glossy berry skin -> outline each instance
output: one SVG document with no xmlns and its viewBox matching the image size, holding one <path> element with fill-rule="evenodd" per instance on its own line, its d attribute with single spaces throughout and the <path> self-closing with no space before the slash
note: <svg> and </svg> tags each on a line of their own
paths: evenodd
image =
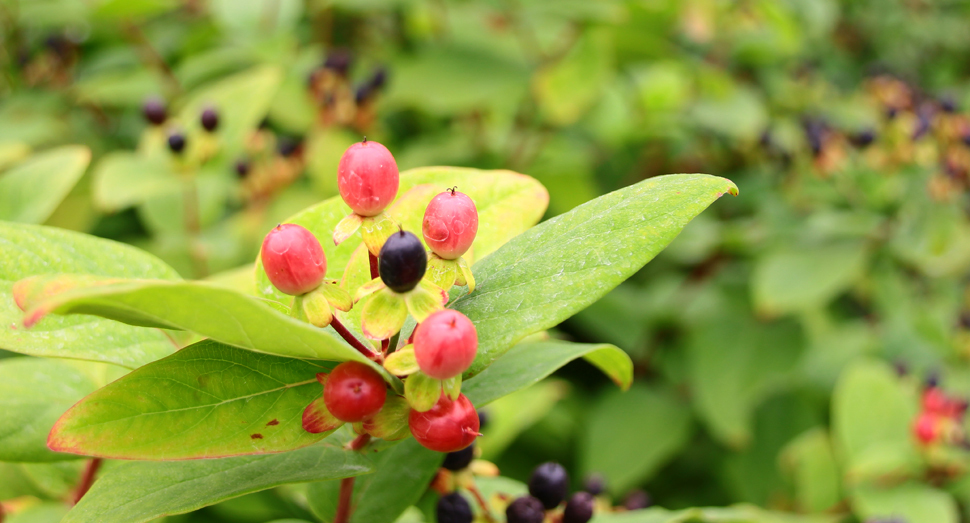
<svg viewBox="0 0 970 523">
<path fill-rule="evenodd" d="M 461 450 L 453 452 L 447 454 L 442 465 L 443 468 L 453 471 L 457 471 L 462 470 L 468 467 L 474 457 L 474 444 L 473 444 Z"/>
<path fill-rule="evenodd" d="M 209 132 L 214 132 L 218 128 L 219 122 L 219 117 L 218 113 L 215 109 L 210 107 L 205 109 L 201 114 L 200 121 L 201 124 L 204 129 Z"/>
<path fill-rule="evenodd" d="M 449 190 L 438 195 L 433 198 L 426 209 L 423 220 L 422 230 L 425 241 L 433 252 L 443 259 L 456 259 L 463 255 L 472 245 L 478 230 L 478 212 L 473 201 L 466 194 L 453 190 Z"/>
<path fill-rule="evenodd" d="M 936 387 L 925 389 L 922 396 L 922 403 L 923 411 L 935 414 L 943 414 L 946 410 L 947 412 L 950 401 L 942 390 Z"/>
<path fill-rule="evenodd" d="M 465 498 L 457 492 L 453 492 L 439 498 L 436 509 L 437 523 L 472 523 L 474 518 L 471 507 Z"/>
<path fill-rule="evenodd" d="M 358 422 L 369 418 L 378 413 L 385 403 L 386 397 L 386 385 L 378 373 L 363 363 L 352 361 L 347 361 L 335 367 L 328 377 L 324 389 L 324 401 L 327 408 L 337 419 L 347 422 Z"/>
<path fill-rule="evenodd" d="M 934 442 L 938 435 L 938 425 L 939 419 L 935 414 L 929 413 L 922 413 L 917 419 L 913 427 L 913 431 L 914 435 L 919 442 L 924 445 L 928 445 Z"/>
<path fill-rule="evenodd" d="M 264 269 L 269 279 L 275 287 L 285 294 L 298 295 L 304 294 L 316 288 L 322 281 L 326 273 L 327 265 L 325 254 L 319 242 L 311 232 L 301 226 L 294 224 L 282 224 L 274 228 L 264 239 L 260 254 Z"/>
<path fill-rule="evenodd" d="M 595 500 L 592 494 L 585 492 L 577 492 L 570 497 L 564 509 L 562 523 L 587 523 L 592 517 L 594 512 Z"/>
<path fill-rule="evenodd" d="M 384 210 L 397 194 L 399 185 L 399 171 L 393 155 L 380 143 L 366 140 L 349 147 L 341 157 L 338 167 L 338 186 L 340 194 L 345 203 L 357 214 L 363 216 L 375 216 Z"/>
<path fill-rule="evenodd" d="M 185 147 L 186 143 L 186 138 L 182 133 L 178 132 L 174 132 L 169 135 L 167 140 L 168 146 L 171 152 L 178 154 L 182 153 Z"/>
<path fill-rule="evenodd" d="M 506 511 L 507 523 L 543 523 L 545 516 L 543 504 L 537 499 L 531 496 L 524 496 L 515 500 L 507 507 Z"/>
<path fill-rule="evenodd" d="M 379 256 L 379 275 L 386 286 L 396 292 L 403 293 L 412 290 L 420 281 L 424 275 L 427 268 L 427 254 L 419 239 L 412 232 L 400 231 L 391 235 L 382 246 Z"/>
<path fill-rule="evenodd" d="M 442 452 L 454 452 L 464 449 L 473 443 L 478 434 L 479 428 L 479 421 L 477 413 L 469 400 L 462 393 L 455 402 L 451 400 L 443 393 L 436 405 L 426 412 L 410 411 L 408 422 L 412 434 L 421 445 L 431 450 Z"/>
<path fill-rule="evenodd" d="M 530 494 L 542 502 L 543 506 L 547 509 L 552 509 L 558 506 L 568 495 L 569 481 L 567 472 L 560 464 L 553 462 L 548 462 L 540 465 L 534 469 L 528 485 Z"/>
<path fill-rule="evenodd" d="M 167 118 L 167 113 L 165 105 L 160 99 L 154 98 L 150 98 L 143 104 L 142 111 L 143 115 L 148 122 L 156 126 L 161 125 Z"/>
<path fill-rule="evenodd" d="M 415 355 L 419 368 L 428 376 L 438 379 L 449 379 L 462 373 L 473 363 L 476 354 L 478 342 L 476 329 L 471 321 L 462 313 L 451 309 L 443 309 L 432 314 L 416 328 L 415 336 L 413 342 Z"/>
</svg>

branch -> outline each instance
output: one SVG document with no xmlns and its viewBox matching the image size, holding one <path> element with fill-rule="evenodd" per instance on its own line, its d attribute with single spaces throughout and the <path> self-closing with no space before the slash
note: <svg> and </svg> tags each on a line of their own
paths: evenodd
<svg viewBox="0 0 970 523">
<path fill-rule="evenodd" d="M 89 490 L 95 481 L 95 477 L 102 463 L 102 458 L 93 458 L 87 464 L 81 478 L 80 482 L 77 487 L 73 500 L 73 504 L 77 504 Z"/>
<path fill-rule="evenodd" d="M 334 316 L 331 321 L 331 325 L 338 334 L 353 347 L 369 359 L 376 361 L 380 359 L 379 354 L 366 346 L 358 339 Z"/>
<path fill-rule="evenodd" d="M 355 477 L 341 479 L 337 510 L 334 518 L 333 523 L 348 523 L 352 508 L 352 497 L 355 481 Z M 368 434 L 364 434 L 357 437 L 345 447 L 348 450 L 355 451 L 359 451 L 366 447 L 372 437 Z"/>
</svg>

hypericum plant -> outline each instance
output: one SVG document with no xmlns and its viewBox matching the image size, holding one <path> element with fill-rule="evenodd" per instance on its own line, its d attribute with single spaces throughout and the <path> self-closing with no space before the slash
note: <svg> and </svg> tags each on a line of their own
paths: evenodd
<svg viewBox="0 0 970 523">
<path fill-rule="evenodd" d="M 563 521 L 584 522 L 593 514 L 590 495 L 568 498 L 566 471 L 555 465 L 539 467 L 524 501 L 482 496 L 475 479 L 497 475 L 496 466 L 475 458 L 474 442 L 482 429 L 477 408 L 540 380 L 574 358 L 584 357 L 625 390 L 633 380 L 630 358 L 612 345 L 585 345 L 550 339 L 542 333 L 595 301 L 639 269 L 669 243 L 690 220 L 725 192 L 737 193 L 731 181 L 705 175 L 675 175 L 651 179 L 607 195 L 539 225 L 549 197 L 534 179 L 513 172 L 430 167 L 398 174 L 392 155 L 377 142 L 367 141 L 350 147 L 339 170 L 341 195 L 311 207 L 269 231 L 256 264 L 254 288 L 239 290 L 200 281 L 185 281 L 159 260 L 130 246 L 47 227 L 0 223 L 0 237 L 18 248 L 0 260 L 1 277 L 13 285 L 0 288 L 1 318 L 9 328 L 0 331 L 0 346 L 23 354 L 98 362 L 113 378 L 70 390 L 76 404 L 23 412 L 34 429 L 28 436 L 0 440 L 0 460 L 48 461 L 92 458 L 76 494 L 80 501 L 64 521 L 141 522 L 282 484 L 312 482 L 307 497 L 325 521 L 392 522 L 433 483 L 443 496 L 438 513 L 465 522 L 472 513 L 457 491 L 472 493 L 479 517 L 491 522 L 504 513 L 526 518 L 562 510 Z M 36 373 L 56 382 L 71 374 L 57 359 L 35 360 Z M 111 468 L 90 485 L 103 458 L 141 461 Z M 354 477 L 372 473 L 368 481 L 355 484 Z M 359 236 L 347 224 L 363 225 Z M 468 288 L 447 290 L 456 281 Z"/>
</svg>

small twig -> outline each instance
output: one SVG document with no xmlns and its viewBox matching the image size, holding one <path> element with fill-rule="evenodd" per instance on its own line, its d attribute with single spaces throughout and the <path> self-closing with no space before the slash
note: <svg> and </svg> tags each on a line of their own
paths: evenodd
<svg viewBox="0 0 970 523">
<path fill-rule="evenodd" d="M 165 60 L 152 45 L 140 27 L 136 24 L 132 22 L 126 22 L 124 26 L 125 31 L 136 46 L 141 49 L 143 58 L 148 64 L 153 66 L 159 70 L 174 94 L 182 94 L 182 88 L 178 80 Z"/>
<path fill-rule="evenodd" d="M 85 468 L 80 481 L 77 487 L 73 500 L 73 504 L 77 504 L 89 490 L 95 481 L 95 477 L 102 463 L 102 458 L 92 458 L 87 464 Z"/>
<path fill-rule="evenodd" d="M 380 360 L 379 354 L 366 346 L 359 340 L 334 316 L 331 321 L 331 325 L 338 334 L 353 347 L 369 359 L 376 361 Z"/>
<path fill-rule="evenodd" d="M 372 253 L 368 251 L 371 279 L 375 279 L 379 277 L 379 273 L 378 258 Z"/>
<path fill-rule="evenodd" d="M 200 243 L 201 225 L 198 204 L 198 192 L 194 172 L 186 181 L 183 196 L 183 200 L 185 225 L 189 243 L 189 255 L 192 261 L 196 278 L 203 278 L 208 276 L 208 264 L 204 249 Z"/>
<path fill-rule="evenodd" d="M 352 509 L 352 499 L 355 477 L 350 477 L 341 479 L 338 503 L 333 523 L 348 523 Z M 370 441 L 371 437 L 369 434 L 362 434 L 344 447 L 348 450 L 355 451 L 360 451 L 364 449 Z"/>
<path fill-rule="evenodd" d="M 495 523 L 495 520 L 492 515 L 487 504 L 487 503 L 474 483 L 467 486 L 467 490 L 473 495 L 476 501 L 485 517 L 487 521 L 491 523 Z"/>
</svg>

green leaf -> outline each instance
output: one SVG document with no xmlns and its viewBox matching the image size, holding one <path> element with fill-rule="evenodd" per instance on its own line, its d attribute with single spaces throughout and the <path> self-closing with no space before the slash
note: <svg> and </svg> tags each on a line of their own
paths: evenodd
<svg viewBox="0 0 970 523">
<path fill-rule="evenodd" d="M 28 330 L 19 325 L 24 315 L 12 299 L 11 290 L 14 282 L 30 276 L 55 272 L 98 275 L 105 277 L 178 279 L 175 271 L 153 256 L 128 245 L 55 228 L 0 222 L 0 275 L 0 348 L 29 355 L 101 361 L 134 368 L 172 353 L 177 347 L 163 332 L 153 329 L 138 328 L 89 316 L 48 316 Z"/>
<path fill-rule="evenodd" d="M 669 459 L 688 443 L 691 432 L 691 415 L 685 404 L 668 394 L 659 392 L 643 387 L 635 387 L 624 393 L 609 391 L 591 408 L 582 442 L 581 459 L 582 469 L 587 473 L 595 472 L 603 474 L 611 491 L 615 493 L 622 493 L 650 477 Z"/>
<path fill-rule="evenodd" d="M 689 221 L 726 192 L 736 193 L 736 187 L 729 180 L 706 175 L 689 174 L 655 177 L 598 198 L 543 223 L 518 236 L 474 266 L 477 287 L 474 293 L 460 297 L 451 306 L 472 319 L 478 332 L 479 346 L 476 359 L 466 375 L 475 375 L 483 370 L 519 340 L 530 334 L 552 327 L 594 302 L 638 270 L 671 242 Z"/>
<path fill-rule="evenodd" d="M 444 455 L 424 448 L 413 439 L 409 439 L 375 454 L 369 454 L 375 465 L 376 473 L 357 478 L 354 487 L 354 509 L 349 523 L 393 523 L 406 508 L 416 503 L 425 491 L 443 459 Z M 340 482 L 330 481 L 311 484 L 306 495 L 312 511 L 326 523 L 332 523 L 336 509 Z"/>
<path fill-rule="evenodd" d="M 77 523 L 95 521 L 102 523 L 138 523 L 150 521 L 161 516 L 185 513 L 235 497 L 289 483 L 317 481 L 356 476 L 370 472 L 372 467 L 366 458 L 355 452 L 350 452 L 324 443 L 282 454 L 165 463 L 139 462 L 124 463 L 107 471 L 62 522 Z"/>
<path fill-rule="evenodd" d="M 181 194 L 182 184 L 171 168 L 166 157 L 155 157 L 149 158 L 127 152 L 116 152 L 105 156 L 98 164 L 93 173 L 93 199 L 100 210 L 112 212 L 140 204 L 153 197 L 175 193 Z"/>
<path fill-rule="evenodd" d="M 673 511 L 657 507 L 644 510 L 630 511 L 626 512 L 598 513 L 590 523 L 838 523 L 845 519 L 840 515 L 828 516 L 810 516 L 779 512 L 768 511 L 752 505 L 736 505 L 731 507 L 719 508 L 695 508 Z"/>
<path fill-rule="evenodd" d="M 613 52 L 610 32 L 601 31 L 584 31 L 584 35 L 561 60 L 541 68 L 534 77 L 533 89 L 542 110 L 553 124 L 565 126 L 574 123 L 596 102 L 605 86 L 609 83 L 614 73 Z"/>
<path fill-rule="evenodd" d="M 58 451 L 111 458 L 160 460 L 219 457 L 279 452 L 305 447 L 323 438 L 328 434 L 310 434 L 302 428 L 303 409 L 322 393 L 315 375 L 327 369 L 312 362 L 255 353 L 206 340 L 181 350 L 172 356 L 144 366 L 88 396 L 64 414 L 51 433 L 49 446 Z"/>
<path fill-rule="evenodd" d="M 57 419 L 76 402 L 96 389 L 96 385 L 90 377 L 67 363 L 46 359 L 21 357 L 0 360 L 0 461 L 27 462 L 43 462 L 77 458 L 76 456 L 52 452 L 47 446 L 47 437 Z"/>
<path fill-rule="evenodd" d="M 841 485 L 841 474 L 828 433 L 823 429 L 817 428 L 805 433 L 789 443 L 781 453 L 780 459 L 792 477 L 799 508 L 811 512 L 821 512 L 836 506 L 842 500 Z"/>
<path fill-rule="evenodd" d="M 24 223 L 42 223 L 50 216 L 79 180 L 85 171 L 91 159 L 91 151 L 85 146 L 65 146 L 35 155 L 26 161 L 0 175 L 0 220 L 5 220 Z"/>
<path fill-rule="evenodd" d="M 599 368 L 624 390 L 630 387 L 633 379 L 633 365 L 626 353 L 614 346 L 606 344 L 580 344 L 561 341 L 522 342 L 507 352 L 486 370 L 463 384 L 463 392 L 476 407 L 481 407 L 497 399 L 527 387 L 545 378 L 561 367 L 573 360 L 582 357 Z"/>
<path fill-rule="evenodd" d="M 913 482 L 893 487 L 885 488 L 869 487 L 856 489 L 852 495 L 852 503 L 857 514 L 868 521 L 878 518 L 902 517 L 907 522 L 957 523 L 960 519 L 956 502 L 949 494 L 926 485 Z"/>
<path fill-rule="evenodd" d="M 25 509 L 4 520 L 7 523 L 59 523 L 68 511 L 68 507 L 64 503 L 45 502 Z"/>
<path fill-rule="evenodd" d="M 487 437 L 480 438 L 475 444 L 482 450 L 482 459 L 492 460 L 498 457 L 517 436 L 543 418 L 562 399 L 566 396 L 568 385 L 560 380 L 550 379 L 533 385 L 503 397 L 490 404 L 488 408 L 489 421 Z"/>
</svg>

